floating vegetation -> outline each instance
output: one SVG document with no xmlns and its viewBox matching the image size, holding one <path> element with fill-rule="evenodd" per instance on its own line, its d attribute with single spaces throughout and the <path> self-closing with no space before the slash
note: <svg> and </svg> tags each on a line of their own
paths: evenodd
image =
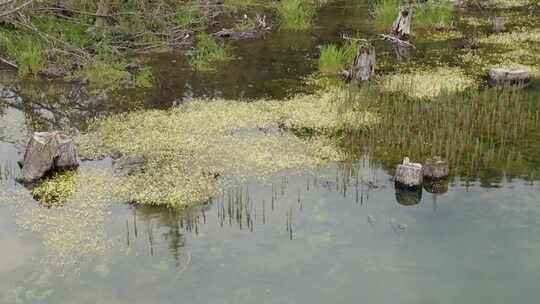
<svg viewBox="0 0 540 304">
<path fill-rule="evenodd" d="M 58 185 L 69 193 L 69 197 L 62 197 L 66 203 L 60 208 L 49 208 L 38 205 L 26 208 L 19 213 L 17 219 L 17 224 L 20 228 L 37 233 L 43 238 L 44 254 L 41 258 L 40 262 L 55 269 L 60 273 L 67 274 L 77 274 L 79 269 L 79 263 L 89 256 L 101 255 L 111 246 L 113 241 L 106 236 L 105 229 L 105 222 L 109 218 L 111 202 L 116 199 L 122 201 L 112 187 L 115 182 L 114 177 L 110 170 L 81 167 L 78 172 L 71 175 L 59 175 L 47 181 L 48 185 Z M 0 186 L 0 191 L 11 191 L 11 201 L 28 201 L 25 189 L 4 189 Z M 43 187 L 42 195 L 46 197 L 52 197 Z M 58 186 L 52 192 L 58 192 Z"/>
<path fill-rule="evenodd" d="M 404 92 L 411 97 L 418 98 L 431 98 L 438 95 L 443 91 L 450 92 L 460 92 L 475 85 L 474 79 L 466 75 L 462 69 L 455 67 L 441 67 L 430 70 L 426 69 L 417 70 L 413 72 L 404 74 L 395 74 L 386 76 L 381 80 L 381 84 L 384 90 L 395 92 Z"/>
<path fill-rule="evenodd" d="M 50 177 L 49 177 L 42 181 L 31 190 L 33 197 L 47 207 L 53 207 L 62 206 L 72 196 L 76 189 L 77 184 L 76 181 L 76 173 L 69 171 L 67 172 L 57 173 Z"/>
<path fill-rule="evenodd" d="M 190 63 L 192 67 L 196 70 L 201 71 L 210 71 L 215 69 L 215 64 L 218 63 L 227 61 L 231 59 L 228 49 L 228 46 L 223 43 L 218 41 L 212 36 L 208 34 L 200 34 L 198 37 L 195 51 L 193 55 L 190 59 Z"/>
<path fill-rule="evenodd" d="M 122 175 L 118 184 L 121 191 L 125 192 L 131 201 L 147 204 L 160 204 L 179 206 L 205 202 L 230 184 L 236 184 L 249 176 L 262 177 L 286 170 L 312 168 L 340 158 L 340 154 L 332 146 L 327 138 L 313 134 L 307 138 L 300 138 L 279 128 L 294 129 L 306 128 L 323 132 L 354 126 L 367 127 L 376 122 L 376 117 L 362 110 L 341 107 L 347 97 L 346 90 L 337 89 L 325 94 L 297 97 L 290 101 L 256 101 L 247 103 L 223 100 L 216 101 L 206 100 L 194 101 L 169 111 L 146 111 L 114 116 L 97 120 L 91 125 L 89 133 L 79 138 L 78 143 L 84 157 L 94 158 L 109 155 L 121 155 L 144 158 L 139 173 Z"/>
</svg>

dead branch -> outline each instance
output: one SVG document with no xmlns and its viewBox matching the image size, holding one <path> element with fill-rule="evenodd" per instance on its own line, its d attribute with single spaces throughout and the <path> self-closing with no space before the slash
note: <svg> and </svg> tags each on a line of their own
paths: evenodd
<svg viewBox="0 0 540 304">
<path fill-rule="evenodd" d="M 379 35 L 383 38 L 383 40 L 389 41 L 396 44 L 404 46 L 414 48 L 412 49 L 416 49 L 416 47 L 411 43 L 407 41 L 399 39 L 399 38 L 394 36 L 385 34 L 383 34 Z"/>
<path fill-rule="evenodd" d="M 12 67 L 16 69 L 18 69 L 18 66 L 14 63 L 1 57 L 0 58 L 0 62 L 1 62 Z"/>
<path fill-rule="evenodd" d="M 31 4 L 34 0 L 30 0 L 13 9 L 3 13 L 0 13 L 0 18 L 10 15 L 17 12 Z"/>
</svg>

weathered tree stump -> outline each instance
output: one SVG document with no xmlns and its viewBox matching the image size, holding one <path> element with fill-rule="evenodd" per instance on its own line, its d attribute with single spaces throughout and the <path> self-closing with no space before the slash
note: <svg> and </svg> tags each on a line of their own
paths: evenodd
<svg viewBox="0 0 540 304">
<path fill-rule="evenodd" d="M 22 178 L 19 180 L 24 184 L 30 184 L 36 181 L 53 171 L 71 170 L 75 169 L 80 165 L 75 146 L 72 140 L 60 132 L 35 132 L 28 145 L 23 160 L 19 164 L 22 169 Z"/>
<path fill-rule="evenodd" d="M 520 87 L 524 87 L 529 84 L 530 78 L 530 74 L 527 70 L 523 69 L 509 69 L 498 68 L 489 70 L 489 80 L 490 84 L 494 86 L 499 85 L 512 85 Z"/>
<path fill-rule="evenodd" d="M 408 157 L 405 157 L 402 164 L 398 165 L 397 168 L 395 178 L 396 186 L 401 187 L 401 186 L 412 187 L 418 187 L 422 184 L 423 178 L 423 172 L 422 165 L 418 163 L 411 163 Z"/>
<path fill-rule="evenodd" d="M 349 71 L 343 74 L 350 80 L 357 81 L 365 81 L 369 80 L 369 77 L 374 74 L 376 62 L 375 51 L 374 47 L 368 46 L 360 46 Z"/>
<path fill-rule="evenodd" d="M 412 11 L 411 7 L 407 6 L 401 6 L 398 16 L 394 22 L 392 28 L 392 34 L 399 39 L 405 41 L 409 39 L 410 34 L 411 30 L 412 16 Z"/>
<path fill-rule="evenodd" d="M 443 178 L 448 177 L 449 173 L 449 169 L 448 162 L 442 159 L 438 156 L 436 156 L 431 158 L 427 159 L 423 167 L 423 177 L 430 179 L 439 179 Z"/>
<path fill-rule="evenodd" d="M 493 20 L 493 32 L 498 33 L 500 33 L 506 31 L 505 21 L 504 18 L 500 17 L 495 17 Z"/>
</svg>

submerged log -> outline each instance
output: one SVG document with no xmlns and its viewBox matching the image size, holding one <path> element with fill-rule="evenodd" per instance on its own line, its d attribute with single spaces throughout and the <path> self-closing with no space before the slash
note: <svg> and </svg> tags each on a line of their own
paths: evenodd
<svg viewBox="0 0 540 304">
<path fill-rule="evenodd" d="M 36 181 L 53 171 L 70 170 L 76 169 L 79 165 L 79 161 L 73 141 L 61 132 L 35 132 L 28 145 L 23 159 L 20 163 L 22 170 L 22 178 L 19 180 L 24 184 L 30 184 Z"/>
<path fill-rule="evenodd" d="M 436 156 L 431 158 L 427 159 L 423 167 L 423 177 L 430 179 L 439 179 L 443 178 L 448 177 L 449 173 L 449 169 L 448 162 L 444 160 L 440 156 Z"/>
<path fill-rule="evenodd" d="M 359 47 L 359 48 L 349 71 L 343 73 L 349 80 L 358 81 L 365 81 L 369 80 L 369 77 L 374 74 L 376 62 L 375 51 L 374 47 L 363 46 Z"/>
<path fill-rule="evenodd" d="M 508 69 L 499 68 L 495 69 L 491 69 L 488 74 L 490 84 L 495 86 L 496 85 L 517 85 L 515 86 L 523 87 L 529 84 L 530 76 L 529 71 L 522 69 Z"/>
<path fill-rule="evenodd" d="M 422 165 L 418 163 L 411 163 L 408 157 L 405 157 L 402 164 L 398 165 L 397 168 L 395 178 L 396 185 L 399 187 L 401 186 L 412 187 L 417 187 L 421 185 L 423 180 L 423 172 Z"/>
<path fill-rule="evenodd" d="M 392 28 L 392 35 L 393 35 L 400 40 L 404 40 L 405 42 L 409 38 L 411 30 L 412 15 L 412 11 L 411 7 L 407 6 L 401 6 L 398 16 L 394 22 Z"/>
<path fill-rule="evenodd" d="M 263 37 L 264 36 L 264 32 L 255 29 L 251 30 L 243 31 L 235 31 L 231 29 L 222 29 L 222 30 L 214 34 L 218 37 L 222 38 L 226 38 L 234 40 L 255 39 L 259 39 Z"/>
</svg>

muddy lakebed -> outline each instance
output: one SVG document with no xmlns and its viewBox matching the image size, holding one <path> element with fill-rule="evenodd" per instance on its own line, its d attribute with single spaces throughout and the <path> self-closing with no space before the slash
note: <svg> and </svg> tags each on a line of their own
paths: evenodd
<svg viewBox="0 0 540 304">
<path fill-rule="evenodd" d="M 391 175 L 407 144 L 388 141 L 369 148 L 363 138 L 343 138 L 337 143 L 317 142 L 305 147 L 295 140 L 306 135 L 299 131 L 285 141 L 290 131 L 273 127 L 273 116 L 260 118 L 266 128 L 234 129 L 245 137 L 253 132 L 280 139 L 261 143 L 281 158 L 264 165 L 246 157 L 247 169 L 235 162 L 219 168 L 226 172 L 238 170 L 241 176 L 200 204 L 175 208 L 157 204 L 138 204 L 110 189 L 126 181 L 113 179 L 119 161 L 108 156 L 84 161 L 78 171 L 85 175 L 69 202 L 51 206 L 35 200 L 30 192 L 14 181 L 21 174 L 17 164 L 31 131 L 60 129 L 77 136 L 86 132 L 93 119 L 123 113 L 125 121 L 134 124 L 133 111 L 184 109 L 187 113 L 207 107 L 188 105 L 196 98 L 216 98 L 215 103 L 244 98 L 254 109 L 230 101 L 245 117 L 262 108 L 282 118 L 285 112 L 295 112 L 294 101 L 310 106 L 311 99 L 293 99 L 277 108 L 265 101 L 312 95 L 318 90 L 310 79 L 317 70 L 317 59 L 321 45 L 341 42 L 341 35 L 377 35 L 370 21 L 370 5 L 338 0 L 321 8 L 312 31 L 272 31 L 265 39 L 234 42 L 234 60 L 220 65 L 211 74 L 192 71 L 184 54 L 168 53 L 145 55 L 145 61 L 153 68 L 156 85 L 148 89 L 98 90 L 79 84 L 55 81 L 19 80 L 11 71 L 1 71 L 0 110 L 0 224 L 0 303 L 205 303 L 459 303 L 507 303 L 511 301 L 533 302 L 539 295 L 537 283 L 540 279 L 540 133 L 537 110 L 521 117 L 532 122 L 530 126 L 510 125 L 507 132 L 528 131 L 527 135 L 501 145 L 496 131 L 489 133 L 476 148 L 478 155 L 460 160 L 453 154 L 448 154 L 456 165 L 450 178 L 435 189 L 428 186 L 412 192 L 396 189 Z M 417 48 L 404 65 L 470 65 L 462 60 L 462 40 L 445 37 L 443 43 L 418 39 Z M 381 74 L 391 74 L 403 58 L 386 42 L 376 41 Z M 522 94 L 538 105 L 539 84 L 534 79 Z M 208 109 L 227 114 L 218 104 Z M 291 146 L 280 153 L 276 147 L 285 144 Z M 333 159 L 333 149 L 346 155 Z M 286 121 L 295 124 L 295 115 Z M 475 18 L 473 12 L 462 19 Z M 250 175 L 250 170 L 264 173 Z"/>
</svg>

